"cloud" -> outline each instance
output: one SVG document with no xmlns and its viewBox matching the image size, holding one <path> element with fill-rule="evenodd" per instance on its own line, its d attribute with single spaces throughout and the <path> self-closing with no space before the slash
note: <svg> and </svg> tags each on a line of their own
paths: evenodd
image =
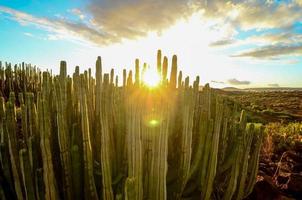
<svg viewBox="0 0 302 200">
<path fill-rule="evenodd" d="M 83 23 L 76 23 L 60 19 L 57 20 L 39 17 L 36 17 L 27 13 L 18 11 L 7 7 L 0 6 L 0 13 L 5 14 L 8 18 L 17 22 L 24 26 L 28 25 L 32 25 L 50 32 L 52 36 L 53 34 L 57 35 L 57 38 L 61 38 L 75 40 L 87 40 L 92 42 L 96 44 L 105 44 L 112 43 L 117 41 L 117 39 L 111 35 L 89 26 Z"/>
<path fill-rule="evenodd" d="M 226 1 L 216 0 L 172 0 L 168 1 L 156 0 L 91 0 L 88 10 L 92 17 L 92 24 L 96 27 L 120 39 L 124 38 L 133 39 L 147 35 L 148 32 L 153 31 L 159 33 L 175 24 L 179 19 L 189 17 L 195 12 L 200 12 L 204 14 L 201 20 L 205 20 L 211 23 L 214 21 L 213 28 L 228 25 L 233 31 L 240 30 L 255 30 L 283 28 L 284 29 L 290 27 L 296 22 L 302 20 L 302 5 L 300 0 L 295 0 L 283 2 L 256 0 L 252 1 L 248 0 L 241 1 L 235 0 Z M 220 40 L 215 41 L 210 44 L 211 47 L 217 47 L 229 45 L 237 42 L 232 38 L 227 38 L 225 34 Z M 263 41 L 275 41 L 282 40 L 284 43 L 289 35 L 284 34 L 280 36 L 274 35 L 261 37 Z"/>
<path fill-rule="evenodd" d="M 211 80 L 212 83 L 223 84 L 225 84 L 225 82 L 221 81 L 219 81 Z"/>
<path fill-rule="evenodd" d="M 23 34 L 29 37 L 33 37 L 35 36 L 31 33 L 26 32 Z"/>
<path fill-rule="evenodd" d="M 72 8 L 74 9 L 68 10 L 68 11 L 73 14 L 77 16 L 81 19 L 83 19 L 81 20 L 85 19 L 85 16 L 81 10 L 77 8 Z"/>
<path fill-rule="evenodd" d="M 234 0 L 229 1 L 213 0 L 172 0 L 168 1 L 156 0 L 91 0 L 88 10 L 92 17 L 93 24 L 105 31 L 110 33 L 119 38 L 126 38 L 131 39 L 144 36 L 150 31 L 161 32 L 176 23 L 179 19 L 188 17 L 195 12 L 202 12 L 205 20 L 211 21 L 215 20 L 220 25 L 230 24 L 234 30 L 238 29 L 247 30 L 255 29 L 257 30 L 261 29 L 284 28 L 292 26 L 296 22 L 302 19 L 302 10 L 297 1 L 282 2 L 278 2 L 258 0 L 253 1 L 247 0 L 242 1 Z M 220 46 L 233 43 L 234 41 L 226 39 L 222 39 L 216 42 L 213 42 L 211 46 Z M 216 26 L 217 24 L 212 25 Z"/>
<path fill-rule="evenodd" d="M 287 55 L 291 55 L 298 56 L 302 55 L 302 43 L 298 43 L 300 44 L 291 44 L 289 45 L 285 44 L 281 44 L 266 46 L 258 48 L 248 51 L 239 53 L 239 54 L 231 56 L 234 57 L 244 57 L 263 58 L 275 58 L 279 56 Z"/>
<path fill-rule="evenodd" d="M 280 87 L 279 84 L 274 83 L 272 84 L 268 84 L 269 87 Z"/>
<path fill-rule="evenodd" d="M 286 60 L 285 63 L 288 64 L 296 64 L 300 63 L 300 60 L 298 59 L 288 59 L 290 60 Z"/>
<path fill-rule="evenodd" d="M 295 3 L 301 6 L 302 8 L 302 0 L 295 0 Z"/>
<path fill-rule="evenodd" d="M 226 46 L 234 43 L 236 41 L 233 39 L 222 39 L 224 40 L 220 40 L 210 43 L 210 45 L 208 46 L 215 47 Z"/>
<path fill-rule="evenodd" d="M 241 1 L 235 0 L 226 1 L 216 0 L 171 0 L 167 1 L 157 0 L 90 0 L 86 8 L 74 8 L 69 10 L 70 13 L 79 17 L 82 22 L 73 22 L 68 19 L 63 17 L 55 19 L 43 17 L 38 17 L 6 7 L 0 6 L 0 13 L 5 13 L 11 19 L 16 21 L 22 25 L 34 25 L 39 28 L 44 29 L 54 34 L 63 35 L 67 38 L 71 36 L 75 39 L 78 38 L 90 41 L 95 44 L 100 45 L 105 45 L 119 42 L 125 39 L 134 39 L 146 36 L 150 32 L 162 33 L 166 29 L 172 26 L 181 19 L 186 18 L 197 12 L 202 13 L 202 17 L 200 20 L 200 25 L 206 21 L 208 24 L 212 24 L 213 29 L 223 26 L 228 26 L 231 33 L 236 33 L 241 30 L 255 30 L 283 28 L 288 28 L 297 22 L 302 20 L 302 5 L 301 0 L 293 0 L 282 2 L 255 0 L 256 1 L 246 0 Z M 226 32 L 221 37 L 209 45 L 215 47 L 230 45 L 236 41 L 232 39 L 234 35 L 229 40 Z M 272 40 L 276 41 L 281 40 L 286 43 L 287 39 L 285 34 L 281 36 L 263 36 L 262 40 L 268 41 Z M 260 38 L 253 38 L 259 40 Z"/>
<path fill-rule="evenodd" d="M 275 44 L 279 43 L 288 44 L 302 42 L 302 35 L 289 32 L 285 32 L 283 33 L 267 33 L 259 35 L 254 35 L 250 37 L 249 36 L 246 40 L 251 43 L 264 44 L 268 45 L 269 44 Z"/>
<path fill-rule="evenodd" d="M 277 2 L 271 1 L 256 0 L 252 1 L 248 0 L 240 1 L 236 0 L 228 1 L 223 1 L 216 0 L 212 1 L 207 1 L 205 8 L 204 6 L 205 15 L 211 18 L 222 18 L 225 22 L 232 23 L 234 26 L 244 30 L 259 29 L 283 28 L 292 26 L 295 22 L 300 21 L 302 17 L 302 13 L 301 4 L 296 1 L 281 1 Z"/>
<path fill-rule="evenodd" d="M 88 8 L 93 18 L 93 23 L 99 28 L 114 35 L 119 38 L 126 38 L 131 39 L 147 35 L 151 31 L 160 32 L 165 29 L 166 29 L 175 24 L 177 20 L 190 16 L 198 8 L 195 6 L 196 0 L 171 0 L 167 1 L 157 0 L 114 0 L 116 1 L 108 0 L 92 0 Z"/>
<path fill-rule="evenodd" d="M 232 85 L 248 85 L 252 82 L 246 80 L 242 81 L 238 80 L 234 78 L 235 79 L 229 79 L 227 82 Z"/>
<path fill-rule="evenodd" d="M 0 6 L 0 13 L 4 14 L 8 18 L 15 21 L 24 26 L 33 25 L 41 29 L 48 31 L 54 35 L 54 33 L 61 36 L 56 38 L 63 38 L 62 35 L 66 36 L 65 38 L 72 36 L 73 39 L 79 38 L 90 41 L 95 44 L 100 45 L 104 45 L 121 42 L 124 39 L 134 39 L 145 36 L 151 31 L 160 32 L 175 24 L 178 19 L 188 17 L 196 11 L 194 3 L 190 3 L 190 0 L 172 0 L 168 2 L 159 0 L 147 1 L 130 0 L 126 1 L 122 0 L 111 1 L 107 0 L 92 0 L 86 11 L 88 11 L 91 17 L 87 21 L 75 22 L 63 17 L 59 17 L 56 19 L 52 19 L 44 17 L 37 17 L 25 12 L 22 12 L 8 7 Z M 86 18 L 86 14 L 81 10 L 75 8 L 68 11 L 82 19 Z"/>
</svg>

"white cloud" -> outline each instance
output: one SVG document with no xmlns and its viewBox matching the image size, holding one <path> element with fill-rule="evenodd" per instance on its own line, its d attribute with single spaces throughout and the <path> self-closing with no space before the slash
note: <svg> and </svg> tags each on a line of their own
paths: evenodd
<svg viewBox="0 0 302 200">
<path fill-rule="evenodd" d="M 68 11 L 73 14 L 77 16 L 82 20 L 86 19 L 85 18 L 85 16 L 81 10 L 77 8 L 72 8 L 74 9 L 68 10 Z"/>
<path fill-rule="evenodd" d="M 258 0 L 252 1 L 248 0 L 240 1 L 232 0 L 234 1 L 223 1 L 215 0 L 213 1 L 208 1 L 208 5 L 203 8 L 205 11 L 205 15 L 211 18 L 222 18 L 225 22 L 230 23 L 239 28 L 243 30 L 260 29 L 282 28 L 291 26 L 293 23 L 302 19 L 302 10 L 300 6 L 294 1 L 286 2 L 282 2 L 266 3 L 262 0 Z"/>
<path fill-rule="evenodd" d="M 30 33 L 26 32 L 23 34 L 29 37 L 34 37 L 34 35 Z"/>
<path fill-rule="evenodd" d="M 94 24 L 106 32 L 109 32 L 118 38 L 126 38 L 131 39 L 144 36 L 153 31 L 159 32 L 172 26 L 181 18 L 187 17 L 196 12 L 195 1 L 181 0 L 172 0 L 168 1 L 156 0 L 118 0 L 114 1 L 108 0 L 92 0 L 89 9 L 93 18 Z"/>
</svg>

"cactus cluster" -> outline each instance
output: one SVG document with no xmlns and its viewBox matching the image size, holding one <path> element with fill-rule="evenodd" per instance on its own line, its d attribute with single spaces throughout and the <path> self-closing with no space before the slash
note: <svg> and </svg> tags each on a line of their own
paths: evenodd
<svg viewBox="0 0 302 200">
<path fill-rule="evenodd" d="M 42 72 L 37 68 L 23 63 L 12 68 L 10 64 L 0 65 L 0 198 L 5 200 L 18 199 L 38 200 L 45 199 L 88 199 L 121 200 L 210 199 L 243 199 L 251 192 L 255 183 L 263 132 L 261 125 L 248 123 L 244 111 L 239 110 L 235 103 L 222 97 L 207 84 L 201 89 L 198 76 L 190 86 L 189 76 L 183 80 L 183 73 L 177 70 L 177 56 L 173 56 L 170 76 L 168 80 L 168 59 L 158 50 L 156 69 L 162 80 L 159 87 L 151 89 L 142 83 L 141 74 L 146 70 L 146 65 L 141 69 L 139 59 L 135 60 L 135 72 L 123 70 L 122 86 L 118 86 L 118 76 L 114 77 L 114 69 L 109 73 L 103 73 L 101 57 L 97 57 L 95 75 L 92 75 L 90 69 L 81 73 L 77 66 L 72 76 L 68 75 L 66 62 L 60 62 L 60 75 L 53 75 L 48 71 Z"/>
</svg>

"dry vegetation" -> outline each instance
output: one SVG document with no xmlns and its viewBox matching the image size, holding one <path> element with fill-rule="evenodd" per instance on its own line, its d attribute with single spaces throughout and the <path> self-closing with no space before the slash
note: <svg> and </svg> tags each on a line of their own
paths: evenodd
<svg viewBox="0 0 302 200">
<path fill-rule="evenodd" d="M 286 124 L 278 123 L 268 123 L 265 128 L 265 138 L 262 147 L 260 159 L 260 163 L 258 175 L 260 180 L 265 181 L 266 184 L 270 185 L 270 189 L 267 189 L 267 193 L 271 191 L 271 198 L 276 198 L 279 196 L 285 196 L 296 199 L 302 199 L 302 123 L 290 123 Z M 260 186 L 261 184 L 256 183 Z"/>
<path fill-rule="evenodd" d="M 243 108 L 248 111 L 251 121 L 256 121 L 264 123 L 273 122 L 280 122 L 282 121 L 286 122 L 297 121 L 302 121 L 302 90 L 290 91 L 283 91 L 227 91 L 220 91 L 225 95 L 242 105 Z"/>
<path fill-rule="evenodd" d="M 265 135 L 261 150 L 258 177 L 258 181 L 254 190 L 249 199 L 302 199 L 302 123 L 300 122 L 302 119 L 302 90 L 297 90 L 295 91 L 220 91 L 225 95 L 237 102 L 248 112 L 248 120 L 255 122 L 261 122 L 265 124 Z"/>
</svg>

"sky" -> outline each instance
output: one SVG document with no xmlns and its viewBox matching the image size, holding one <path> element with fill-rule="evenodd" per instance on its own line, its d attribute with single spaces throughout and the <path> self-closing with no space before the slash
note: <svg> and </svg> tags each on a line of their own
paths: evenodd
<svg viewBox="0 0 302 200">
<path fill-rule="evenodd" d="M 190 76 L 191 80 L 199 74 L 202 85 L 209 82 L 212 87 L 235 87 L 240 88 L 263 87 L 302 87 L 302 0 L 253 0 L 231 1 L 213 0 L 209 1 L 205 0 L 85 0 L 0 0 L 0 60 L 15 64 L 23 61 L 35 65 L 44 70 L 50 69 L 57 74 L 59 70 L 59 62 L 63 60 L 67 61 L 68 73 L 72 73 L 77 64 L 82 71 L 90 67 L 93 71 L 97 56 L 102 56 L 103 71 L 107 72 L 114 68 L 120 76 L 123 68 L 134 69 L 135 58 L 140 59 L 140 63 L 146 62 L 150 67 L 155 67 L 157 50 L 161 49 L 163 55 L 167 55 L 170 65 L 173 54 L 178 55 L 178 66 L 185 76 Z"/>
</svg>

